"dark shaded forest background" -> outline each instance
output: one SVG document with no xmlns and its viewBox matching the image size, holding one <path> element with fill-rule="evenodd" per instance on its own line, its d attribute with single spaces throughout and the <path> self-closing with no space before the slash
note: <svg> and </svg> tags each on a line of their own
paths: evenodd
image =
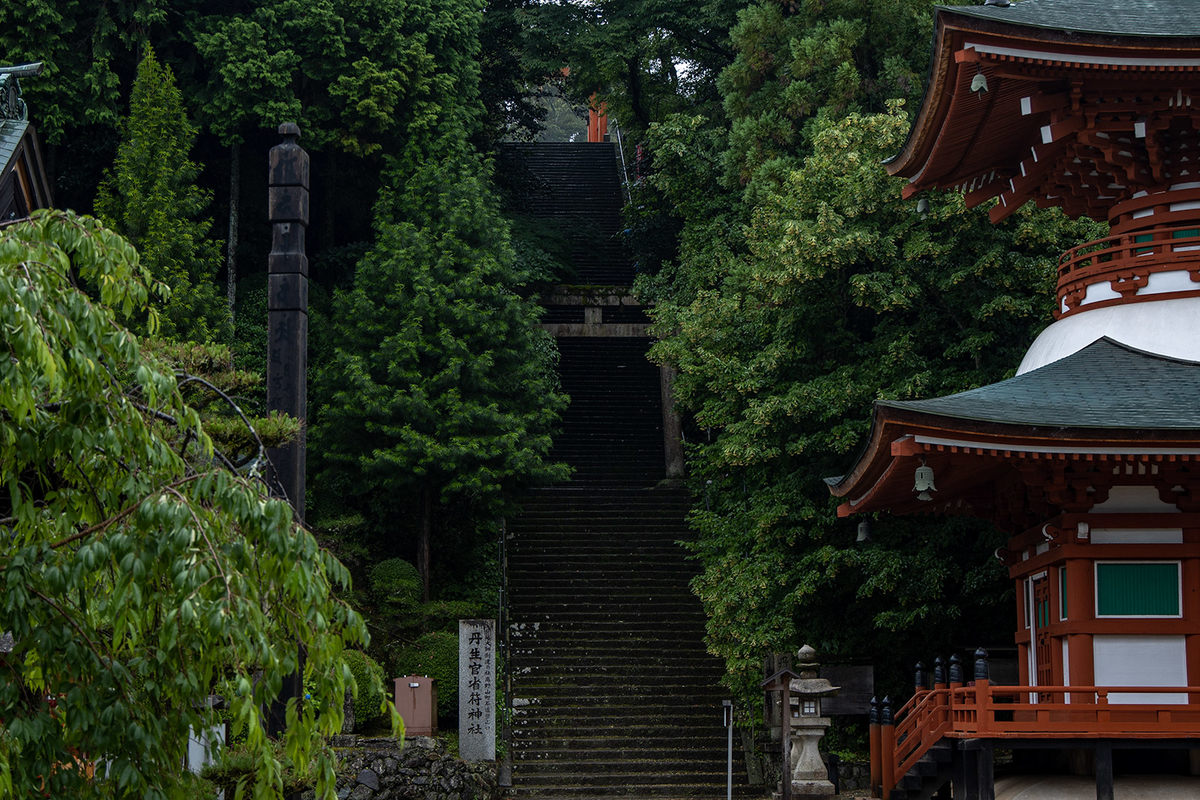
<svg viewBox="0 0 1200 800">
<path fill-rule="evenodd" d="M 58 206 L 97 215 L 137 244 L 145 264 L 175 291 L 157 338 L 224 347 L 243 371 L 264 372 L 266 334 L 266 155 L 282 121 L 296 121 L 312 162 L 308 523 L 355 575 L 354 601 L 371 621 L 373 657 L 389 675 L 417 669 L 453 683 L 456 619 L 495 613 L 498 521 L 525 486 L 569 479 L 546 455 L 566 399 L 557 388 L 554 342 L 537 329 L 539 291 L 570 278 L 561 232 L 521 215 L 520 181 L 493 168 L 502 141 L 570 137 L 593 94 L 620 126 L 630 165 L 626 241 L 638 266 L 637 293 L 654 308 L 656 361 L 678 368 L 677 401 L 686 429 L 700 575 L 693 584 L 709 615 L 708 648 L 727 661 L 729 687 L 750 701 L 766 654 L 810 643 L 825 655 L 872 659 L 882 686 L 907 684 L 907 664 L 955 648 L 1011 644 L 1010 588 L 993 556 L 1002 535 L 971 520 L 875 519 L 869 544 L 856 544 L 856 520 L 839 520 L 822 479 L 846 470 L 867 432 L 873 399 L 918 399 L 979 386 L 1011 375 L 1030 341 L 1050 321 L 1056 255 L 1095 231 L 1056 212 L 1025 208 L 998 227 L 954 193 L 904 201 L 881 162 L 901 149 L 924 86 L 933 28 L 930 0 L 597 0 L 112 0 L 24 0 L 0 5 L 0 61 L 46 63 L 44 75 L 23 82 L 24 95 L 43 141 Z M 248 382 L 241 397 L 250 408 L 263 402 L 260 385 Z M 455 695 L 443 692 L 444 713 L 453 717 Z"/>
</svg>

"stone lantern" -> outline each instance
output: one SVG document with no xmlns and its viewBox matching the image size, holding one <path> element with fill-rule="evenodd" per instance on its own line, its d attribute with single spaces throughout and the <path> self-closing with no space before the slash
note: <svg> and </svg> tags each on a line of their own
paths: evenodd
<svg viewBox="0 0 1200 800">
<path fill-rule="evenodd" d="M 807 645 L 798 650 L 796 667 L 800 676 L 791 680 L 789 688 L 792 702 L 790 711 L 792 749 L 791 758 L 791 797 L 795 800 L 811 797 L 833 796 L 835 787 L 828 779 L 828 773 L 819 753 L 818 743 L 831 721 L 822 715 L 821 699 L 837 695 L 839 688 L 832 686 L 829 681 L 818 677 L 818 666 L 815 649 Z"/>
</svg>

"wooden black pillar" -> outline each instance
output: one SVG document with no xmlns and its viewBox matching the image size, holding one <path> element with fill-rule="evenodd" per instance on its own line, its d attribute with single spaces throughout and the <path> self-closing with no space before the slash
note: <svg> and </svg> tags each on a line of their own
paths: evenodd
<svg viewBox="0 0 1200 800">
<path fill-rule="evenodd" d="M 309 217 L 309 156 L 296 142 L 300 132 L 295 123 L 285 123 L 278 128 L 285 141 L 270 150 L 268 214 L 274 229 L 268 267 L 268 318 L 267 406 L 269 410 L 282 412 L 303 421 L 306 417 L 308 263 L 305 253 L 305 232 Z M 300 437 L 289 445 L 270 450 L 270 484 L 274 493 L 288 501 L 297 520 L 303 521 L 305 501 L 305 442 L 303 428 Z"/>
<path fill-rule="evenodd" d="M 268 331 L 267 406 L 270 411 L 279 411 L 302 421 L 306 418 L 308 262 L 305 253 L 305 232 L 309 217 L 309 156 L 296 142 L 301 132 L 295 123 L 283 123 L 278 130 L 285 140 L 270 150 L 268 216 L 273 226 L 272 243 L 268 266 Z M 297 440 L 285 446 L 271 449 L 268 454 L 270 462 L 268 478 L 272 493 L 288 501 L 297 521 L 303 521 L 305 504 L 305 441 L 303 427 Z M 271 705 L 268 721 L 268 734 L 277 735 L 286 728 L 286 711 L 288 700 L 302 697 L 303 651 L 300 647 L 300 668 L 285 679 L 278 700 Z"/>
<path fill-rule="evenodd" d="M 994 775 L 994 764 L 993 749 L 990 743 L 984 743 L 983 747 L 978 751 L 976 760 L 978 775 L 978 794 L 979 800 L 995 800 Z"/>
<path fill-rule="evenodd" d="M 952 776 L 953 794 L 955 798 L 963 798 L 963 800 L 979 800 L 978 781 L 978 750 L 967 748 L 965 741 L 959 741 L 954 746 L 952 766 Z"/>
<path fill-rule="evenodd" d="M 1095 750 L 1095 764 L 1096 794 L 1097 800 L 1114 800 L 1113 761 L 1111 744 L 1102 741 L 1097 743 Z"/>
</svg>

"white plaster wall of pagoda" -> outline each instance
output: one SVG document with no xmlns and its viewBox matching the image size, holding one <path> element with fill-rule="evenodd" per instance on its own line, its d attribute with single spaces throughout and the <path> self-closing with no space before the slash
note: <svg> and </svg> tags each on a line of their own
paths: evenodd
<svg viewBox="0 0 1200 800">
<path fill-rule="evenodd" d="M 1131 303 L 1087 310 L 1057 321 L 1044 330 L 1027 352 L 1016 374 L 1021 374 L 1041 367 L 1075 353 L 1105 335 L 1130 347 L 1157 354 L 1188 360 L 1200 361 L 1200 326 L 1194 323 L 1200 317 L 1200 296 L 1171 299 Z"/>
<path fill-rule="evenodd" d="M 1154 635 L 1098 634 L 1093 636 L 1094 686 L 1119 687 L 1182 687 L 1188 685 L 1185 637 L 1181 635 Z M 1114 692 L 1109 694 L 1109 704 L 1188 704 L 1187 693 Z"/>
<path fill-rule="evenodd" d="M 1094 505 L 1091 511 L 1095 513 L 1180 513 L 1177 507 L 1162 500 L 1156 487 L 1152 486 L 1114 486 L 1109 489 L 1108 497 L 1104 502 Z"/>
</svg>

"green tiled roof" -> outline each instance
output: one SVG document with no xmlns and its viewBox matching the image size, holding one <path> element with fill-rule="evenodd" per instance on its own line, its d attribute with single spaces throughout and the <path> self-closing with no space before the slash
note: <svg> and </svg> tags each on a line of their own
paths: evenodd
<svg viewBox="0 0 1200 800">
<path fill-rule="evenodd" d="M 1029 26 L 1075 32 L 1122 36 L 1155 37 L 1200 37 L 1200 4 L 1195 0 L 1022 0 L 1007 7 L 991 6 L 939 6 L 939 11 Z"/>
<path fill-rule="evenodd" d="M 7 169 L 17 147 L 29 126 L 28 120 L 19 120 L 5 119 L 0 121 L 0 175 Z"/>
<path fill-rule="evenodd" d="M 939 416 L 985 422 L 1032 426 L 1145 430 L 1152 429 L 1173 430 L 1200 429 L 1200 363 L 1176 359 L 1137 350 L 1104 337 L 1070 356 L 1010 379 L 962 393 L 925 400 L 898 402 L 878 401 L 877 406 L 921 412 Z"/>
</svg>

